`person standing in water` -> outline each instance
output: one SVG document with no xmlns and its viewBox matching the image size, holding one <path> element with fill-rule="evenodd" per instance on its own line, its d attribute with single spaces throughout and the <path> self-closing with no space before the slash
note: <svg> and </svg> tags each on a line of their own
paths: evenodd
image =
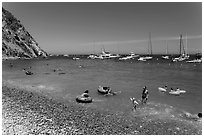
<svg viewBox="0 0 204 137">
<path fill-rule="evenodd" d="M 143 86 L 142 98 L 141 102 L 146 104 L 149 94 L 146 86 L 144 88 Z"/>
</svg>

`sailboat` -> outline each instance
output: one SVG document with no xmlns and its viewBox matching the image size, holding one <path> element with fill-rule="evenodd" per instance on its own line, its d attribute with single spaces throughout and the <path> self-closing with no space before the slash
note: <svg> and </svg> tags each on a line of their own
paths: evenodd
<svg viewBox="0 0 204 137">
<path fill-rule="evenodd" d="M 151 33 L 149 33 L 149 37 L 148 48 L 148 52 L 149 56 L 141 57 L 137 60 L 140 61 L 144 61 L 152 59 L 153 57 L 149 55 L 152 55 L 152 46 L 151 37 Z"/>
<path fill-rule="evenodd" d="M 168 45 L 166 40 L 166 55 L 161 57 L 164 59 L 169 59 L 168 52 Z"/>
<path fill-rule="evenodd" d="M 185 58 L 188 59 L 189 59 L 190 56 L 188 55 L 187 50 L 187 33 L 186 36 L 186 47 Z"/>
<path fill-rule="evenodd" d="M 185 61 L 183 60 L 189 59 L 189 55 L 187 55 L 187 52 L 185 50 L 184 43 L 183 45 L 182 35 L 180 35 L 180 56 L 178 57 L 173 59 L 174 62 L 181 61 Z M 187 48 L 187 35 L 186 37 L 186 50 Z M 182 51 L 182 47 L 183 49 L 183 54 Z"/>
</svg>

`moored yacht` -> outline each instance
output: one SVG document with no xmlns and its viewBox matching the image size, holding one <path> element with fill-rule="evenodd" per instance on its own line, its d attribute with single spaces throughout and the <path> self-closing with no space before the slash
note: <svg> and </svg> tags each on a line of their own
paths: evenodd
<svg viewBox="0 0 204 137">
<path fill-rule="evenodd" d="M 94 54 L 90 54 L 87 58 L 94 59 L 98 58 L 98 56 Z"/>
<path fill-rule="evenodd" d="M 97 57 L 95 58 L 104 59 L 109 59 L 116 58 L 120 57 L 119 54 L 111 54 L 111 53 L 104 50 L 102 50 L 102 53 Z"/>
<path fill-rule="evenodd" d="M 136 55 L 132 52 L 131 51 L 129 55 L 125 57 L 119 58 L 119 60 L 124 60 L 133 59 L 139 56 L 140 55 Z"/>
</svg>

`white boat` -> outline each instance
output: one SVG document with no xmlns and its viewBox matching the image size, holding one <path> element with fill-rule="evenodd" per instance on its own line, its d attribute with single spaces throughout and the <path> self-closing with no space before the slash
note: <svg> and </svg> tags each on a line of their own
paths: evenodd
<svg viewBox="0 0 204 137">
<path fill-rule="evenodd" d="M 173 59 L 173 62 L 182 61 L 187 60 L 185 59 L 189 59 L 190 56 L 187 54 L 187 35 L 186 38 L 186 51 L 185 49 L 182 38 L 182 35 L 180 35 L 180 56 L 176 58 Z M 181 52 L 183 51 L 183 53 Z M 183 47 L 183 50 L 182 49 Z"/>
<path fill-rule="evenodd" d="M 67 57 L 70 55 L 65 54 L 62 56 Z"/>
<path fill-rule="evenodd" d="M 81 58 L 73 57 L 73 60 L 79 60 Z"/>
<path fill-rule="evenodd" d="M 92 54 L 91 54 L 86 58 L 95 59 L 99 56 Z"/>
<path fill-rule="evenodd" d="M 166 40 L 166 55 L 161 57 L 164 59 L 169 59 L 168 52 L 168 45 Z"/>
<path fill-rule="evenodd" d="M 162 56 L 163 59 L 169 59 L 169 56 Z"/>
<path fill-rule="evenodd" d="M 149 37 L 148 50 L 148 54 L 150 55 L 147 56 L 141 57 L 137 60 L 139 61 L 143 61 L 150 60 L 154 57 L 150 56 L 152 55 L 152 46 L 151 37 L 151 33 L 149 33 Z"/>
<path fill-rule="evenodd" d="M 179 91 L 171 90 L 169 93 L 169 94 L 174 95 L 180 95 L 180 92 Z"/>
<path fill-rule="evenodd" d="M 119 58 L 121 56 L 118 54 L 112 54 L 111 53 L 110 58 Z"/>
<path fill-rule="evenodd" d="M 181 56 L 173 59 L 173 62 L 182 61 L 186 60 L 187 58 L 186 59 L 185 55 L 181 55 Z"/>
<path fill-rule="evenodd" d="M 148 56 L 144 56 L 146 57 L 141 57 L 137 60 L 140 61 L 146 61 L 152 59 L 154 57 Z"/>
<path fill-rule="evenodd" d="M 140 55 L 136 55 L 132 52 L 131 51 L 129 55 L 125 57 L 119 58 L 119 60 L 126 60 L 133 59 L 139 56 Z"/>
<path fill-rule="evenodd" d="M 186 61 L 188 63 L 201 63 L 202 61 L 202 59 L 194 59 L 196 60 Z"/>
<path fill-rule="evenodd" d="M 161 92 L 166 92 L 167 91 L 167 87 L 158 87 L 158 90 Z"/>
<path fill-rule="evenodd" d="M 119 54 L 112 54 L 109 52 L 105 51 L 105 49 L 103 49 L 101 54 L 98 54 L 100 55 L 95 58 L 104 59 L 111 59 L 120 57 Z"/>
<path fill-rule="evenodd" d="M 147 61 L 144 57 L 141 57 L 137 60 L 140 61 Z"/>
</svg>

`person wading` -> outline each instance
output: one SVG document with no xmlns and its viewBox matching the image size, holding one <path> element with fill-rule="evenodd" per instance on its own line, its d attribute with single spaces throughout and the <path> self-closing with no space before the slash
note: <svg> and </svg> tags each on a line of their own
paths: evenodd
<svg viewBox="0 0 204 137">
<path fill-rule="evenodd" d="M 146 104 L 149 94 L 146 86 L 144 88 L 143 86 L 142 98 L 141 102 Z"/>
</svg>

